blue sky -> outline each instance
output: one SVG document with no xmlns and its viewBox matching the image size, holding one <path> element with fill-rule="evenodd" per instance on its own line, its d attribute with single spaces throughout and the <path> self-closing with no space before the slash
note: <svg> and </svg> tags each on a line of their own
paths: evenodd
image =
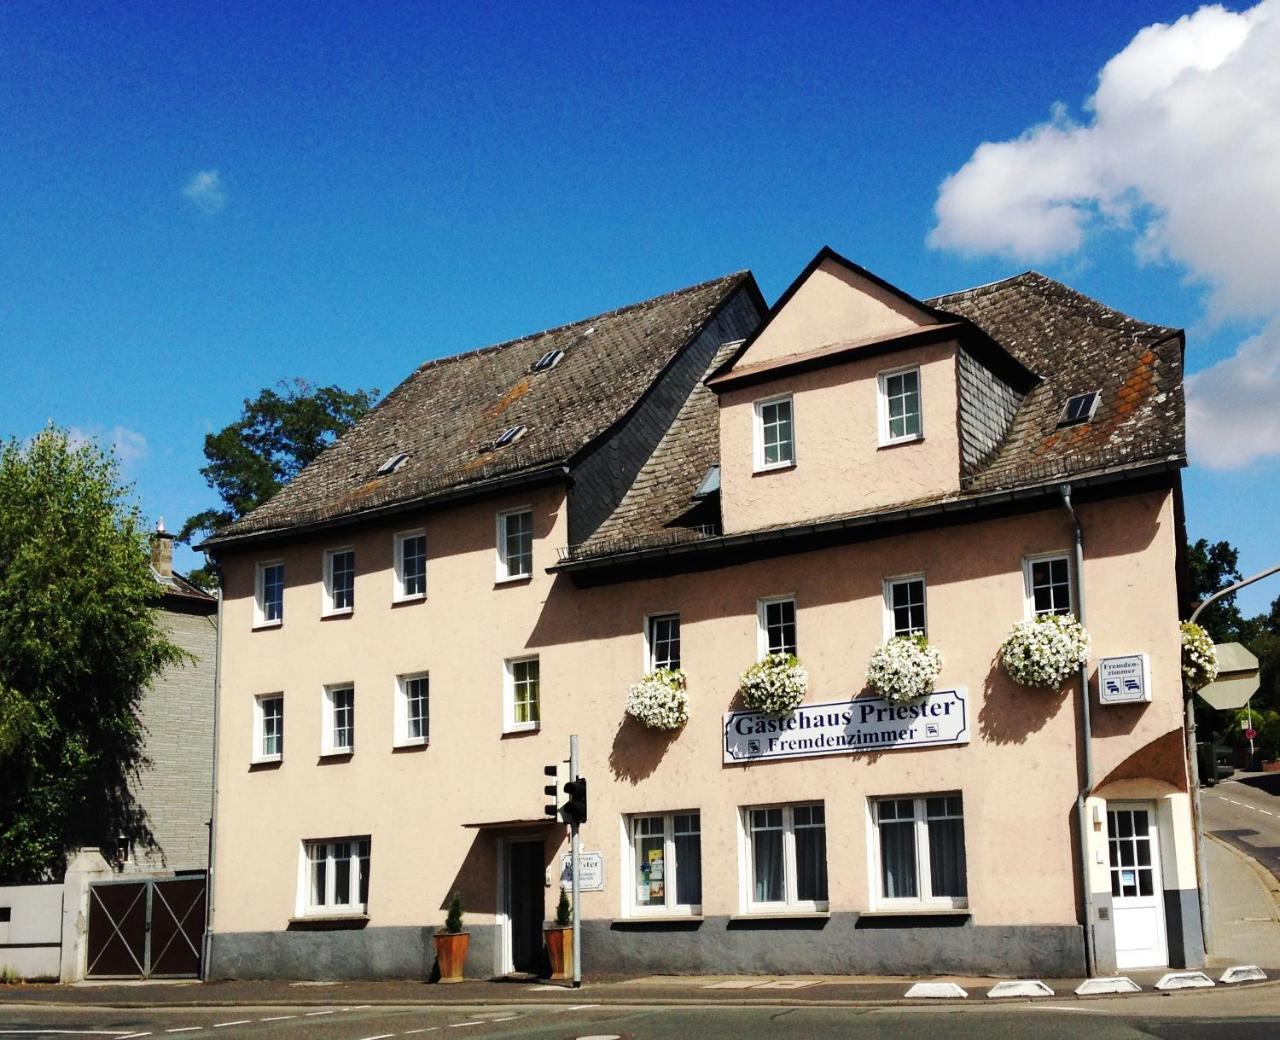
<svg viewBox="0 0 1280 1040">
<path fill-rule="evenodd" d="M 0 433 L 25 438 L 50 421 L 117 442 L 145 513 L 171 526 L 215 501 L 199 475 L 203 437 L 237 417 L 243 399 L 284 377 L 389 390 L 422 360 L 502 340 L 748 266 L 772 300 L 824 243 L 920 296 L 961 288 L 1035 267 L 1138 317 L 1187 328 L 1191 371 L 1230 361 L 1243 339 L 1264 330 L 1274 315 L 1220 289 L 1226 275 L 1197 266 L 1181 245 L 1138 257 L 1134 247 L 1170 196 L 1137 181 L 1123 215 L 1102 190 L 1072 188 L 1086 228 L 1078 242 L 975 241 L 960 217 L 940 220 L 954 235 L 935 234 L 940 186 L 986 142 L 1018 142 L 1052 118 L 1088 127 L 1100 70 L 1147 26 L 1191 14 L 1194 3 L 794 5 L 496 5 L 296 4 L 30 4 L 0 6 L 0 340 L 9 392 L 0 396 Z M 1215 469 L 1196 465 L 1186 479 L 1192 534 L 1235 541 L 1247 570 L 1275 562 L 1276 454 L 1234 460 L 1217 445 Z M 1261 610 L 1280 590 L 1262 586 L 1244 605 Z"/>
</svg>

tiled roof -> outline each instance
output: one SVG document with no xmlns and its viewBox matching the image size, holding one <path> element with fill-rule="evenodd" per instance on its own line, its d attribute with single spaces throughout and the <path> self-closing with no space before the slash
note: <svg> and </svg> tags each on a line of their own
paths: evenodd
<svg viewBox="0 0 1280 1040">
<path fill-rule="evenodd" d="M 190 582 L 180 574 L 173 572 L 167 579 L 156 575 L 157 579 L 163 587 L 162 596 L 206 604 L 216 604 L 216 599 L 213 595 Z"/>
<path fill-rule="evenodd" d="M 205 543 L 214 547 L 246 538 L 404 505 L 500 479 L 535 473 L 565 463 L 623 418 L 684 346 L 751 275 L 743 271 L 517 340 L 425 363 L 279 493 Z M 535 360 L 556 349 L 565 352 L 558 364 L 545 371 L 531 372 Z M 408 453 L 404 462 L 388 475 L 377 476 L 377 468 L 397 453 Z M 523 433 L 508 446 L 493 448 L 498 436 L 511 427 L 524 427 Z"/>
<path fill-rule="evenodd" d="M 1182 382 L 1182 341 L 1178 330 L 1142 322 L 1107 307 L 1039 273 L 1028 272 L 999 282 L 925 301 L 941 311 L 973 322 L 1041 380 L 1022 402 L 1002 443 L 977 471 L 967 476 L 957 499 L 1005 488 L 1026 486 L 1072 474 L 1121 468 L 1154 459 L 1182 459 L 1185 455 L 1185 421 Z M 717 405 L 714 393 L 699 385 L 616 511 L 584 545 L 569 548 L 568 559 L 575 560 L 711 537 L 707 516 L 690 512 L 693 493 L 711 465 L 718 463 Z M 1067 398 L 1091 390 L 1103 391 L 1093 421 L 1059 430 L 1056 424 Z M 925 506 L 933 499 L 901 505 Z"/>
</svg>

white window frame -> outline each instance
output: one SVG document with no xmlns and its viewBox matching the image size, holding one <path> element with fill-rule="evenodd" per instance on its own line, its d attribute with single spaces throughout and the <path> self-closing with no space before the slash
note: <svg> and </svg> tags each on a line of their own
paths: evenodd
<svg viewBox="0 0 1280 1040">
<path fill-rule="evenodd" d="M 300 845 L 296 917 L 328 917 L 352 915 L 368 916 L 368 903 L 359 901 L 362 876 L 360 849 L 361 843 L 368 846 L 367 858 L 371 865 L 371 835 L 303 840 Z M 335 854 L 337 844 L 350 843 L 350 893 L 352 900 L 343 904 L 333 902 L 336 886 Z M 325 849 L 326 869 L 325 883 L 326 903 L 314 904 L 311 900 L 311 848 Z"/>
<path fill-rule="evenodd" d="M 541 671 L 539 654 L 532 654 L 505 659 L 503 666 L 503 702 L 504 718 L 503 733 L 511 733 L 538 731 L 541 725 Z M 530 661 L 538 663 L 538 697 L 536 702 L 538 719 L 533 721 L 519 722 L 515 721 L 515 677 L 514 670 L 516 665 Z"/>
<path fill-rule="evenodd" d="M 758 598 L 757 603 L 757 660 L 763 660 L 766 655 L 771 652 L 769 646 L 767 618 L 767 606 L 788 602 L 792 603 L 795 622 L 795 651 L 798 655 L 798 609 L 796 605 L 796 596 L 792 594 Z"/>
<path fill-rule="evenodd" d="M 657 667 L 655 656 L 654 627 L 656 622 L 674 618 L 681 629 L 680 635 L 681 651 L 680 649 L 681 667 L 683 663 L 683 628 L 679 611 L 662 611 L 645 615 L 644 622 L 644 660 L 643 664 L 645 675 L 655 671 Z"/>
<path fill-rule="evenodd" d="M 922 584 L 922 607 L 924 614 L 923 634 L 927 637 L 928 633 L 928 587 L 924 572 L 895 576 L 883 580 L 883 621 L 884 637 L 886 641 L 894 637 L 896 633 L 896 622 L 893 603 L 893 591 L 896 586 L 917 582 Z"/>
<path fill-rule="evenodd" d="M 284 696 L 282 692 L 255 695 L 253 709 L 253 729 L 251 763 L 256 764 L 282 761 L 283 756 Z M 280 739 L 281 751 L 274 753 L 268 753 L 264 750 L 265 728 L 265 703 L 278 699 L 281 703 L 280 726 Z"/>
<path fill-rule="evenodd" d="M 757 473 L 792 468 L 797 464 L 797 438 L 795 408 L 792 394 L 780 394 L 753 402 L 753 471 Z M 791 427 L 791 450 L 789 458 L 766 464 L 764 457 L 764 409 L 769 406 L 786 402 L 789 407 Z"/>
<path fill-rule="evenodd" d="M 936 797 L 959 797 L 961 801 L 961 821 L 965 820 L 963 793 L 956 790 L 919 794 L 909 794 L 876 796 L 867 798 L 868 845 L 868 875 L 870 887 L 870 904 L 873 910 L 968 909 L 969 897 L 932 897 L 932 886 L 928 824 L 926 805 L 928 799 Z M 877 807 L 879 802 L 913 800 L 915 848 L 918 897 L 889 898 L 882 895 L 880 832 Z M 968 891 L 968 828 L 965 832 L 965 887 Z"/>
<path fill-rule="evenodd" d="M 824 811 L 824 838 L 829 824 L 823 799 L 783 804 L 760 804 L 740 807 L 738 815 L 740 908 L 744 914 L 827 913 L 830 902 L 829 842 L 823 841 L 827 860 L 828 900 L 800 900 L 797 896 L 797 867 L 794 816 L 794 809 L 806 807 L 822 807 Z M 750 815 L 753 810 L 765 810 L 782 809 L 784 896 L 783 902 L 770 901 L 758 902 L 754 900 L 754 855 Z"/>
<path fill-rule="evenodd" d="M 496 582 L 499 584 L 524 581 L 532 578 L 534 548 L 533 511 L 531 506 L 526 505 L 499 511 L 496 515 Z M 530 535 L 529 570 L 514 574 L 508 573 L 507 538 L 506 526 L 508 518 L 523 514 L 530 514 Z"/>
<path fill-rule="evenodd" d="M 353 613 L 354 608 L 356 571 L 355 566 L 355 551 L 353 546 L 344 546 L 326 550 L 324 556 L 324 570 L 322 586 L 323 591 L 322 616 L 341 616 Z M 352 606 L 334 607 L 334 561 L 337 556 L 346 553 L 352 553 Z"/>
<path fill-rule="evenodd" d="M 703 904 L 681 904 L 677 902 L 677 887 L 674 883 L 679 871 L 679 864 L 675 846 L 675 816 L 697 815 L 699 819 L 699 838 L 703 833 L 700 809 L 686 809 L 667 812 L 640 812 L 623 816 L 623 856 L 623 904 L 625 916 L 637 918 L 682 916 L 687 917 L 701 917 Z M 634 820 L 661 816 L 664 824 L 664 902 L 659 905 L 642 905 L 636 899 L 636 876 Z M 705 885 L 705 872 L 702 879 Z"/>
<path fill-rule="evenodd" d="M 923 419 L 923 389 L 920 365 L 903 366 L 877 373 L 877 409 L 879 446 L 887 446 L 909 443 L 922 440 L 925 434 Z M 896 437 L 890 436 L 887 381 L 894 376 L 903 375 L 915 371 L 917 382 L 917 394 L 919 401 L 919 432 Z"/>
<path fill-rule="evenodd" d="M 272 628 L 282 626 L 284 613 L 284 561 L 280 559 L 257 562 L 255 569 L 254 628 Z M 270 567 L 281 567 L 281 592 L 280 617 L 273 619 L 266 618 L 265 583 L 266 572 Z"/>
<path fill-rule="evenodd" d="M 397 675 L 395 679 L 394 704 L 394 726 L 393 747 L 427 746 L 430 739 L 430 678 L 427 670 Z M 409 734 L 409 695 L 408 684 L 415 680 L 423 680 L 427 683 L 425 714 L 423 721 L 423 735 L 415 737 Z"/>
<path fill-rule="evenodd" d="M 355 707 L 355 684 L 350 681 L 325 685 L 322 700 L 322 741 L 321 756 L 342 756 L 354 754 Z M 351 743 L 345 746 L 335 744 L 336 728 L 334 694 L 345 690 L 351 690 L 352 732 Z"/>
<path fill-rule="evenodd" d="M 1077 580 L 1073 558 L 1069 549 L 1024 556 L 1022 563 L 1023 581 L 1024 617 L 1033 620 L 1036 616 L 1033 582 L 1033 567 L 1034 563 L 1062 560 L 1066 561 L 1068 578 L 1068 594 L 1070 598 L 1069 616 L 1075 616 L 1077 609 Z"/>
<path fill-rule="evenodd" d="M 418 529 L 397 533 L 394 538 L 394 575 L 393 602 L 399 603 L 425 600 L 427 595 L 426 536 L 425 528 Z M 404 570 L 405 556 L 405 543 L 412 538 L 423 538 L 423 591 L 409 594 L 405 592 L 405 574 Z"/>
</svg>

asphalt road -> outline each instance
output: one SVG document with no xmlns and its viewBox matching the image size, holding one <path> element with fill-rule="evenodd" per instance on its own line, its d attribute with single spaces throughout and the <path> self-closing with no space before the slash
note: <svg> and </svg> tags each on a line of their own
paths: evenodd
<svg viewBox="0 0 1280 1040">
<path fill-rule="evenodd" d="M 1201 800 L 1205 830 L 1222 838 L 1259 862 L 1280 880 L 1280 774 L 1265 774 L 1224 781 L 1214 787 L 1202 789 Z"/>
<path fill-rule="evenodd" d="M 461 1040 L 517 1037 L 553 1040 L 628 1040 L 632 1038 L 730 1040 L 757 1035 L 773 1038 L 930 1036 L 946 1040 L 983 1040 L 1087 1036 L 1094 1040 L 1231 1038 L 1235 1040 L 1273 1040 L 1280 1032 L 1280 987 L 1264 987 L 1086 1001 L 1067 999 L 999 1006 L 926 1005 L 907 1007 L 668 1006 L 520 1005 L 457 1007 L 333 1007 L 137 1009 L 17 1006 L 0 1007 L 0 1037 L 96 1036 L 123 1040 L 143 1037 L 206 1040 L 411 1040 L 418 1038 Z"/>
</svg>

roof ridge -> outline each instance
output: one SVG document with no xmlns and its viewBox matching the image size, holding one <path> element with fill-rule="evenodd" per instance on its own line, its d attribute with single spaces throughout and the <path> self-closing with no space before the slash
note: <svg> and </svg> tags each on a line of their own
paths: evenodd
<svg viewBox="0 0 1280 1040">
<path fill-rule="evenodd" d="M 926 298 L 925 302 L 936 304 L 943 300 L 989 292 L 1002 285 L 1031 277 L 1042 278 L 1048 277 L 1033 269 L 1029 269 L 1022 272 L 964 289 L 949 292 Z"/>
</svg>

